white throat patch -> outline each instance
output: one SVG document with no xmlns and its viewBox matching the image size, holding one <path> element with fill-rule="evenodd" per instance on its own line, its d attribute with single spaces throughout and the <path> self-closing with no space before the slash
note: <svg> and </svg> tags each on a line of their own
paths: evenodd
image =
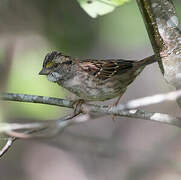
<svg viewBox="0 0 181 180">
<path fill-rule="evenodd" d="M 49 81 L 56 82 L 61 79 L 62 76 L 58 73 L 57 72 L 53 72 L 47 75 L 49 76 L 47 77 Z"/>
</svg>

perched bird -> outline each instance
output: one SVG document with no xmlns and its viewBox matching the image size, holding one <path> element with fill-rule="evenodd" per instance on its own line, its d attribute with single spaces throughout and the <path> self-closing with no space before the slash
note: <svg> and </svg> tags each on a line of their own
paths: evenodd
<svg viewBox="0 0 181 180">
<path fill-rule="evenodd" d="M 59 52 L 54 51 L 47 54 L 44 60 L 42 70 L 38 73 L 41 75 L 47 75 L 49 81 L 55 82 L 59 85 L 63 87 L 81 98 L 86 101 L 102 101 L 111 99 L 119 96 L 118 101 L 125 91 L 126 91 L 127 87 L 136 77 L 142 71 L 146 65 L 153 63 L 157 61 L 154 55 L 139 61 L 135 61 L 118 59 L 114 59 L 100 60 L 90 59 L 82 60 L 70 57 L 63 54 Z"/>
</svg>

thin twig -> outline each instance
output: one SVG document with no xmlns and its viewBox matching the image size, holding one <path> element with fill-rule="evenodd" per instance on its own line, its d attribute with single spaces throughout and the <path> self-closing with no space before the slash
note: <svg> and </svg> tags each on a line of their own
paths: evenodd
<svg viewBox="0 0 181 180">
<path fill-rule="evenodd" d="M 8 136 L 20 138 L 25 138 L 44 137 L 52 137 L 54 136 L 61 131 L 63 131 L 65 127 L 67 127 L 76 122 L 77 123 L 78 123 L 77 119 L 73 120 L 75 117 L 79 115 L 79 113 L 71 115 L 69 115 L 65 116 L 60 119 L 56 120 L 49 120 L 41 122 L 23 123 L 20 124 L 16 123 L 0 123 L 0 132 L 3 133 L 7 134 Z M 45 134 L 36 134 L 40 132 L 44 133 Z M 48 131 L 48 133 L 45 133 L 43 132 Z M 23 130 L 27 130 L 25 131 L 23 133 Z M 22 131 L 19 131 L 20 130 Z"/>
<path fill-rule="evenodd" d="M 117 106 L 112 108 L 112 110 L 118 109 L 121 110 L 130 109 L 134 109 L 147 106 L 160 103 L 168 101 L 174 101 L 180 98 L 178 97 L 181 97 L 181 90 L 176 90 L 178 91 L 173 91 L 168 93 L 160 94 L 158 94 L 154 95 L 141 98 L 135 99 L 136 100 L 131 100 L 124 104 L 121 104 Z"/>
<path fill-rule="evenodd" d="M 0 157 L 1 157 L 10 149 L 13 144 L 13 142 L 18 138 L 14 137 L 9 137 L 6 143 L 2 149 L 0 151 Z"/>
<path fill-rule="evenodd" d="M 14 141 L 18 139 L 31 138 L 48 138 L 52 137 L 61 132 L 65 129 L 64 128 L 69 126 L 75 122 L 79 123 L 82 121 L 75 119 L 75 121 L 73 121 L 71 120 L 80 114 L 78 112 L 77 114 L 69 115 L 57 120 L 42 122 L 36 123 L 38 122 L 32 123 L 19 124 L 11 123 L 1 123 L 1 125 L 0 127 L 6 127 L 1 129 L 1 134 L 2 132 L 10 136 L 7 141 L 6 143 L 0 152 L 0 157 L 1 157 L 10 149 L 13 144 Z M 49 130 L 48 133 L 39 135 L 38 133 L 43 132 L 48 129 Z M 18 132 L 15 130 L 22 130 L 25 129 L 30 129 L 24 132 Z"/>
</svg>

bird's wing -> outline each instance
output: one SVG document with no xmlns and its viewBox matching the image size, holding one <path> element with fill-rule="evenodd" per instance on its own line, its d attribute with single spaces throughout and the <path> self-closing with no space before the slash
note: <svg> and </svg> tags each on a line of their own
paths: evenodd
<svg viewBox="0 0 181 180">
<path fill-rule="evenodd" d="M 116 75 L 119 75 L 125 73 L 129 70 L 131 70 L 134 64 L 134 61 L 126 60 L 83 60 L 79 61 L 78 65 L 85 71 L 96 78 L 101 80 L 105 80 L 112 77 Z"/>
</svg>

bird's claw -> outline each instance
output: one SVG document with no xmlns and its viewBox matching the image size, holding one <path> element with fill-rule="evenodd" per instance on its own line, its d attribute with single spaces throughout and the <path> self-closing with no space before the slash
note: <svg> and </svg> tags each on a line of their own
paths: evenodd
<svg viewBox="0 0 181 180">
<path fill-rule="evenodd" d="M 74 111 L 74 115 L 79 114 L 81 111 L 81 107 L 84 102 L 85 104 L 85 100 L 81 99 L 77 99 L 79 100 L 75 100 L 73 103 Z"/>
</svg>

